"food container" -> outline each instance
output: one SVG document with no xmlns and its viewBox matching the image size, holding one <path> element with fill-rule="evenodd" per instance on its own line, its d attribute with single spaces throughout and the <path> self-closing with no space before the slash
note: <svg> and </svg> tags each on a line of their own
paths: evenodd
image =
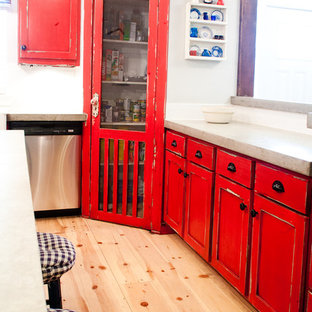
<svg viewBox="0 0 312 312">
<path fill-rule="evenodd" d="M 225 124 L 230 122 L 231 121 L 234 110 L 231 105 L 208 105 L 204 107 L 203 106 L 202 110 L 205 120 L 210 123 L 216 123 Z"/>
</svg>

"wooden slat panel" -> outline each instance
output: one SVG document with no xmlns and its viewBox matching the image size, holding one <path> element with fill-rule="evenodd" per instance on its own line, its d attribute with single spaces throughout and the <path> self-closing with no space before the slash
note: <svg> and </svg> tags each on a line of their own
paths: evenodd
<svg viewBox="0 0 312 312">
<path fill-rule="evenodd" d="M 117 195 L 118 187 L 118 168 L 119 154 L 118 156 L 119 151 L 118 140 L 114 140 L 114 159 L 113 178 L 113 213 L 116 214 L 117 212 L 117 199 L 118 193 Z"/>
<path fill-rule="evenodd" d="M 104 173 L 103 180 L 104 178 L 103 189 L 103 211 L 106 212 L 107 212 L 108 200 L 108 171 L 109 153 L 109 140 L 107 139 L 105 139 L 104 150 Z"/>
<path fill-rule="evenodd" d="M 137 215 L 137 204 L 138 186 L 138 170 L 139 152 L 138 154 L 139 148 L 139 142 L 137 141 L 135 142 L 134 153 L 134 161 L 133 180 L 133 205 L 132 209 L 133 217 L 136 217 Z"/>
<path fill-rule="evenodd" d="M 124 156 L 123 175 L 123 194 L 122 199 L 123 197 L 122 206 L 122 214 L 125 215 L 126 215 L 127 205 L 128 187 L 128 155 L 129 147 L 129 143 L 126 139 L 126 141 L 124 141 Z"/>
</svg>

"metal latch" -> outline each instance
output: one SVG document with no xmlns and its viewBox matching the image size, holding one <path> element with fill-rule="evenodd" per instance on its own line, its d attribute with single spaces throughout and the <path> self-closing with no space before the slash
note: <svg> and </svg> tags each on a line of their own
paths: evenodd
<svg viewBox="0 0 312 312">
<path fill-rule="evenodd" d="M 96 118 L 98 116 L 99 112 L 99 95 L 96 93 L 94 93 L 92 100 L 91 98 L 92 112 L 92 116 Z"/>
</svg>

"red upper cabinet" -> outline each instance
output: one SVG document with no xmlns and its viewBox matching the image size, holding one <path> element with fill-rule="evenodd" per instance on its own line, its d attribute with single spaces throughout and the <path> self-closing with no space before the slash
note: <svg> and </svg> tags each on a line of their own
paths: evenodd
<svg viewBox="0 0 312 312">
<path fill-rule="evenodd" d="M 64 65 L 75 66 L 79 65 L 80 19 L 80 0 L 48 0 L 44 1 L 34 0 L 19 0 L 19 51 L 18 55 L 19 59 L 19 63 L 49 65 Z"/>
</svg>

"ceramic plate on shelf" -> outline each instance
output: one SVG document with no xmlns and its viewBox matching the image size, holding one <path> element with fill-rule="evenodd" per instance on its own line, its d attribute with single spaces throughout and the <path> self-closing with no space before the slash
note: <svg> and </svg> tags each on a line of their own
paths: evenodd
<svg viewBox="0 0 312 312">
<path fill-rule="evenodd" d="M 224 16 L 222 12 L 219 10 L 214 10 L 211 14 L 211 16 L 215 16 L 216 21 L 220 21 L 220 22 L 224 20 Z"/>
<path fill-rule="evenodd" d="M 213 38 L 213 33 L 212 31 L 209 27 L 205 26 L 204 26 L 199 29 L 199 36 L 200 38 L 208 40 Z"/>
<path fill-rule="evenodd" d="M 200 47 L 196 45 L 192 45 L 190 48 L 189 53 L 190 51 L 190 56 L 199 56 L 201 55 L 201 51 Z"/>
<path fill-rule="evenodd" d="M 200 19 L 201 13 L 197 8 L 192 8 L 190 11 L 190 18 L 193 19 Z"/>
<path fill-rule="evenodd" d="M 215 57 L 223 57 L 223 52 L 222 48 L 218 46 L 214 46 L 212 49 L 212 56 Z"/>
</svg>

